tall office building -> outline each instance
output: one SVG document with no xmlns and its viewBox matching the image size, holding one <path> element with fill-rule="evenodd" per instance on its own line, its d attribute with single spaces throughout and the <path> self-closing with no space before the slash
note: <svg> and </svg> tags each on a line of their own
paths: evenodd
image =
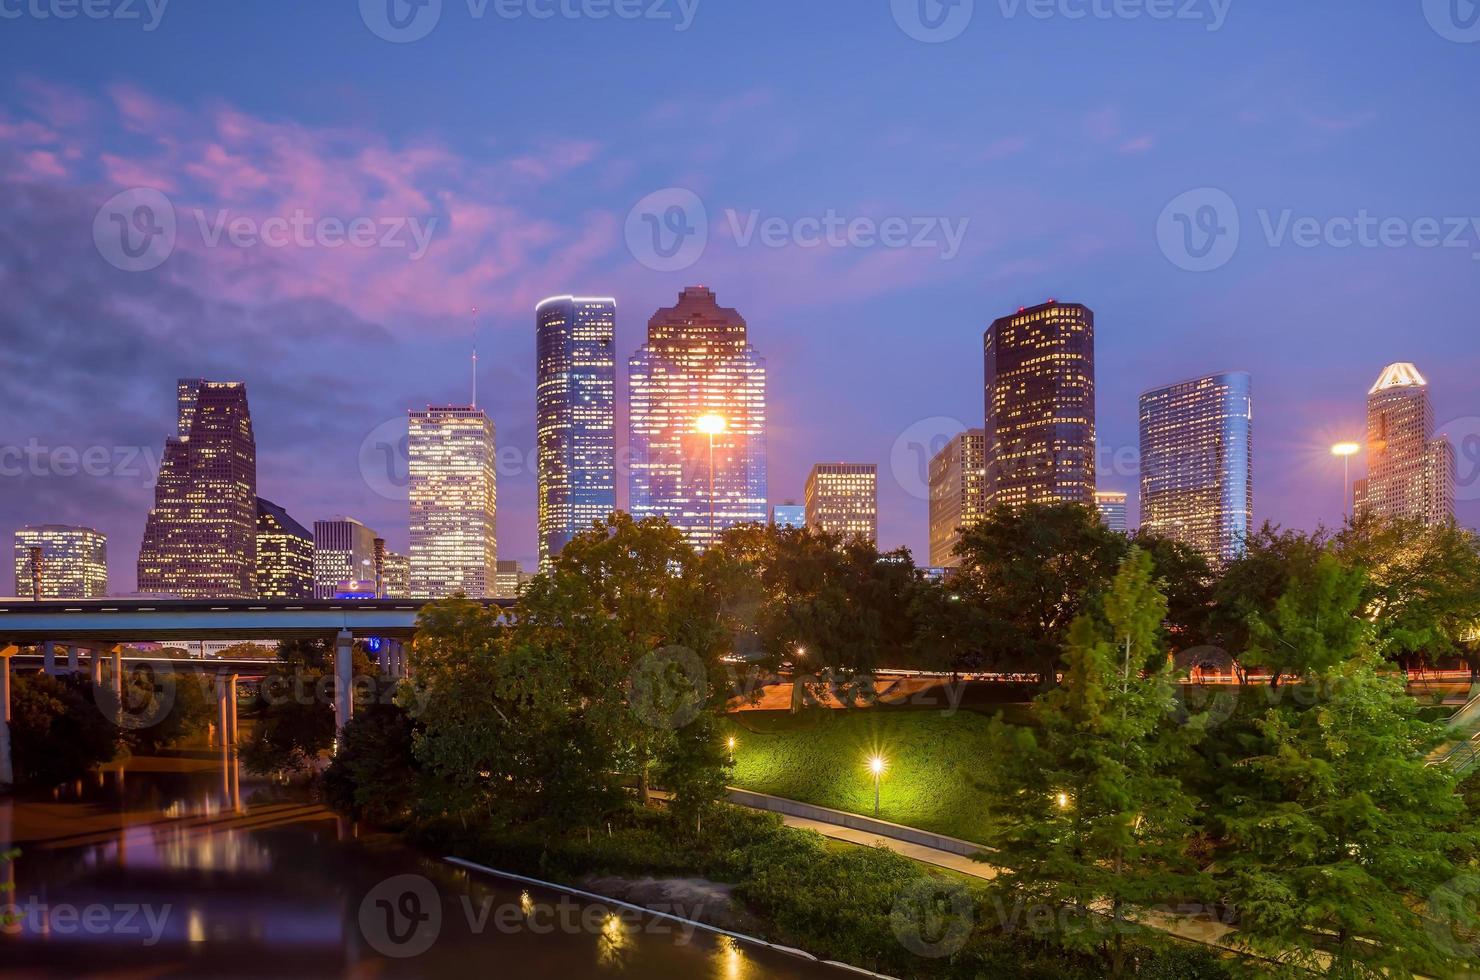
<svg viewBox="0 0 1480 980">
<path fill-rule="evenodd" d="M 1454 518 L 1455 464 L 1454 447 L 1444 438 L 1434 438 L 1433 413 L 1426 380 L 1412 363 L 1393 363 L 1384 370 L 1368 394 L 1368 476 L 1355 484 L 1356 511 L 1382 517 L 1419 519 L 1427 524 L 1443 524 Z"/>
<path fill-rule="evenodd" d="M 860 536 L 877 544 L 877 464 L 847 463 L 820 463 L 813 466 L 805 486 L 805 505 L 807 525 L 849 539 Z"/>
<path fill-rule="evenodd" d="M 1051 301 L 996 320 L 984 334 L 984 352 L 986 505 L 1019 507 L 1031 503 L 1076 503 L 1092 507 L 1096 480 L 1094 314 L 1084 305 Z"/>
<path fill-rule="evenodd" d="M 647 341 L 629 360 L 630 508 L 634 518 L 664 517 L 701 549 L 709 544 L 711 523 L 716 535 L 729 526 L 748 522 L 765 523 L 767 515 L 766 365 L 747 339 L 747 324 L 734 309 L 719 307 L 713 292 L 701 286 L 685 288 L 674 307 L 659 309 L 649 321 Z M 712 424 L 718 417 L 724 429 L 712 433 L 700 432 L 700 419 Z"/>
<path fill-rule="evenodd" d="M 781 504 L 773 505 L 771 509 L 771 524 L 778 528 L 804 528 L 806 524 L 806 510 L 805 505 L 797 504 L 791 500 Z"/>
<path fill-rule="evenodd" d="M 408 556 L 391 551 L 384 551 L 381 585 L 381 597 L 393 599 L 410 598 L 412 594 L 410 584 L 410 564 Z"/>
<path fill-rule="evenodd" d="M 931 460 L 929 466 L 929 566 L 950 569 L 960 564 L 954 553 L 962 529 L 981 520 L 986 515 L 985 432 L 978 428 L 957 434 Z"/>
<path fill-rule="evenodd" d="M 91 528 L 52 524 L 22 527 L 14 533 L 15 596 L 35 599 L 72 599 L 99 598 L 107 595 L 108 578 L 106 536 Z"/>
<path fill-rule="evenodd" d="M 538 453 L 538 526 L 540 564 L 543 569 L 573 535 L 615 512 L 615 299 L 562 296 L 544 300 L 536 308 L 536 430 Z"/>
<path fill-rule="evenodd" d="M 1149 390 L 1140 397 L 1141 529 L 1184 543 L 1216 562 L 1228 561 L 1241 553 L 1253 526 L 1251 378 L 1246 372 L 1232 372 L 1212 375 Z"/>
<path fill-rule="evenodd" d="M 314 596 L 314 536 L 277 504 L 260 497 L 256 501 L 257 511 L 256 543 L 257 553 L 257 587 L 259 598 L 304 599 Z"/>
<path fill-rule="evenodd" d="M 1123 534 L 1128 534 L 1128 493 L 1121 491 L 1097 491 L 1095 495 L 1096 509 L 1103 524 L 1111 530 Z"/>
<path fill-rule="evenodd" d="M 499 560 L 497 564 L 495 598 L 506 599 L 517 599 L 533 576 L 525 572 L 520 562 L 516 560 Z"/>
<path fill-rule="evenodd" d="M 426 411 L 410 413 L 409 442 L 410 541 L 411 591 L 415 597 L 440 598 L 459 592 L 476 599 L 492 596 L 496 571 L 496 528 L 495 428 L 488 416 L 476 407 L 429 407 Z"/>
<path fill-rule="evenodd" d="M 347 585 L 350 591 L 373 591 L 376 574 L 376 533 L 353 517 L 342 516 L 331 519 L 315 521 L 313 561 L 314 569 L 314 599 L 332 599 Z"/>
<path fill-rule="evenodd" d="M 256 467 L 255 442 L 244 383 L 184 379 L 177 385 L 177 434 L 167 440 L 137 565 L 139 592 L 193 598 L 250 598 L 256 596 Z"/>
</svg>

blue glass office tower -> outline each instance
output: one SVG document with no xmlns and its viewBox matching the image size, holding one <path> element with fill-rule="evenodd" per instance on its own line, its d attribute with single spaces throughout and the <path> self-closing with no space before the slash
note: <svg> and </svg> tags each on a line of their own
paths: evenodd
<svg viewBox="0 0 1480 980">
<path fill-rule="evenodd" d="M 713 292 L 703 286 L 686 288 L 674 307 L 659 309 L 649 321 L 647 342 L 629 359 L 630 509 L 635 518 L 663 516 L 701 549 L 726 528 L 740 523 L 767 522 L 766 364 L 748 341 L 746 321 L 733 309 L 719 307 Z M 705 432 L 700 419 L 713 423 Z"/>
<path fill-rule="evenodd" d="M 1148 390 L 1140 397 L 1141 529 L 1190 545 L 1218 564 L 1240 555 L 1253 526 L 1251 377 L 1247 372 L 1226 372 Z"/>
<path fill-rule="evenodd" d="M 615 512 L 615 299 L 562 296 L 545 300 L 536 306 L 536 417 L 538 468 L 538 525 L 540 566 L 544 570 L 574 534 Z"/>
</svg>

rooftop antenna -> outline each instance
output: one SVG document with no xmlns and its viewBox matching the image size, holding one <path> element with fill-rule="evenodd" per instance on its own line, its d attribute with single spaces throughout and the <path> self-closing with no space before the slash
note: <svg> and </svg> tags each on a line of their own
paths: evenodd
<svg viewBox="0 0 1480 980">
<path fill-rule="evenodd" d="M 477 403 L 477 368 L 478 356 L 477 351 L 478 309 L 475 305 L 472 309 L 473 323 L 472 352 L 472 408 L 476 409 Z"/>
</svg>

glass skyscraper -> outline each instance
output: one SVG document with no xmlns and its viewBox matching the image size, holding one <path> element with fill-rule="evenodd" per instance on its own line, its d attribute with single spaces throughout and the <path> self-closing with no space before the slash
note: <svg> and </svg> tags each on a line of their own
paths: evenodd
<svg viewBox="0 0 1480 980">
<path fill-rule="evenodd" d="M 1051 301 L 996 320 L 984 335 L 985 441 L 985 505 L 1018 507 L 1034 503 L 1077 503 L 1092 508 L 1096 483 L 1094 313 L 1084 305 Z"/>
<path fill-rule="evenodd" d="M 1128 493 L 1121 491 L 1097 491 L 1095 495 L 1096 507 L 1102 523 L 1109 529 L 1122 534 L 1128 534 Z"/>
<path fill-rule="evenodd" d="M 684 289 L 675 306 L 658 310 L 649 321 L 647 341 L 629 360 L 630 511 L 635 518 L 665 517 L 699 548 L 709 544 L 712 519 L 715 535 L 730 525 L 767 522 L 766 364 L 748 341 L 746 321 L 733 309 L 720 307 L 712 290 L 699 286 Z M 723 430 L 711 434 L 699 431 L 698 421 L 709 415 L 723 419 Z"/>
<path fill-rule="evenodd" d="M 409 427 L 410 564 L 412 595 L 419 598 L 440 598 L 459 592 L 476 599 L 493 596 L 496 573 L 496 513 L 495 434 L 492 421 L 477 407 L 430 407 L 424 412 L 411 412 Z"/>
<path fill-rule="evenodd" d="M 1141 529 L 1184 543 L 1218 563 L 1240 555 L 1253 526 L 1251 378 L 1246 372 L 1229 372 L 1198 378 L 1146 391 L 1140 397 Z"/>
<path fill-rule="evenodd" d="M 562 296 L 545 300 L 536 307 L 536 420 L 538 455 L 538 525 L 540 566 L 544 569 L 574 534 L 616 511 L 615 472 L 615 299 Z"/>
<path fill-rule="evenodd" d="M 1453 518 L 1456 459 L 1453 446 L 1444 438 L 1434 438 L 1434 422 L 1427 381 L 1411 362 L 1388 365 L 1368 393 L 1368 475 L 1353 488 L 1357 512 L 1381 517 L 1418 519 L 1427 524 L 1444 524 Z"/>
<path fill-rule="evenodd" d="M 34 599 L 75 599 L 104 597 L 107 593 L 108 579 L 106 536 L 92 528 L 49 524 L 20 528 L 14 535 L 15 596 Z"/>
<path fill-rule="evenodd" d="M 251 598 L 256 596 L 256 469 L 255 442 L 244 383 L 184 379 L 177 385 L 177 436 L 168 437 L 137 563 L 137 591 L 189 598 Z"/>
</svg>

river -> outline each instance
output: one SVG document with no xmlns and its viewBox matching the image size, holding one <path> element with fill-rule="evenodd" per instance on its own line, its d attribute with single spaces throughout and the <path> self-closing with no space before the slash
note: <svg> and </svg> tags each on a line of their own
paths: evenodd
<svg viewBox="0 0 1480 980">
<path fill-rule="evenodd" d="M 210 750 L 186 751 L 135 759 L 39 797 L 0 800 L 0 851 L 10 841 L 22 854 L 5 870 L 19 922 L 0 929 L 0 977 L 510 977 L 779 980 L 845 977 L 844 971 L 649 916 L 463 870 L 316 805 L 301 789 L 243 776 L 238 763 Z"/>
</svg>

